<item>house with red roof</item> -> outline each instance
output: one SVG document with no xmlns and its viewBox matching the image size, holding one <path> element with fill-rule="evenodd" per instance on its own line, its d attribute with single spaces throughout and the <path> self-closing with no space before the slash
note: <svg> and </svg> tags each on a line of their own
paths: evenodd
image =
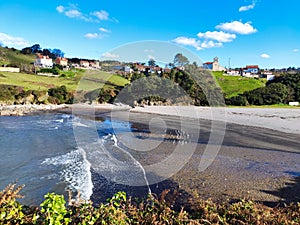
<svg viewBox="0 0 300 225">
<path fill-rule="evenodd" d="M 55 60 L 55 64 L 60 65 L 64 67 L 68 66 L 68 59 L 60 57 L 57 57 Z"/>
<path fill-rule="evenodd" d="M 248 72 L 252 74 L 258 74 L 259 70 L 259 66 L 257 65 L 247 65 L 245 69 L 244 68 L 244 72 Z"/>
<path fill-rule="evenodd" d="M 34 66 L 42 68 L 52 68 L 53 66 L 53 62 L 51 58 L 47 55 L 48 56 L 45 56 L 41 54 L 37 54 L 37 56 L 34 63 Z"/>
</svg>

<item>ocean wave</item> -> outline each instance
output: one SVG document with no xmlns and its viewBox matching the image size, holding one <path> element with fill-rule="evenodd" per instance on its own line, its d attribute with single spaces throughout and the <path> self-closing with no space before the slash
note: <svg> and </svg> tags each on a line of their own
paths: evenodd
<svg viewBox="0 0 300 225">
<path fill-rule="evenodd" d="M 60 167 L 59 175 L 61 180 L 67 184 L 67 188 L 74 192 L 79 192 L 81 198 L 88 201 L 93 193 L 93 187 L 91 171 L 91 163 L 87 160 L 85 151 L 81 147 L 76 150 L 60 156 L 45 159 L 42 163 L 44 165 Z"/>
</svg>

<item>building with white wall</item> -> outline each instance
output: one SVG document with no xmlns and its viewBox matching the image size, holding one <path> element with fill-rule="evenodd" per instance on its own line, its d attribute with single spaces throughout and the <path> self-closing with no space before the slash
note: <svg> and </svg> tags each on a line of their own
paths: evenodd
<svg viewBox="0 0 300 225">
<path fill-rule="evenodd" d="M 48 57 L 50 56 L 46 56 L 39 54 L 39 56 L 38 54 L 34 63 L 34 66 L 42 68 L 52 68 L 53 66 L 53 62 L 51 58 Z"/>
</svg>

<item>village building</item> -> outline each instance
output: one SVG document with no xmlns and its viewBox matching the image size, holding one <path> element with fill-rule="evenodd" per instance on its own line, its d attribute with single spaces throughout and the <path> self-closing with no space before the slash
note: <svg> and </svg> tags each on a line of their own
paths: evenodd
<svg viewBox="0 0 300 225">
<path fill-rule="evenodd" d="M 203 64 L 203 68 L 206 69 L 214 71 L 225 71 L 226 69 L 227 68 L 223 67 L 219 64 L 219 60 L 218 57 L 215 57 L 213 62 L 207 62 Z"/>
<path fill-rule="evenodd" d="M 258 78 L 260 77 L 259 72 L 259 66 L 257 65 L 248 65 L 244 68 L 242 68 L 241 72 L 242 70 L 241 74 L 243 77 L 254 78 Z"/>
<path fill-rule="evenodd" d="M 89 63 L 89 67 L 93 68 L 94 69 L 101 69 L 99 61 L 90 61 Z"/>
<path fill-rule="evenodd" d="M 42 68 L 51 68 L 53 67 L 53 63 L 52 59 L 48 56 L 45 56 L 41 54 L 38 54 L 35 60 L 34 65 L 34 66 Z"/>
<path fill-rule="evenodd" d="M 247 65 L 246 68 L 245 67 L 243 71 L 247 73 L 248 72 L 252 74 L 258 74 L 259 70 L 259 66 L 257 65 Z"/>
<path fill-rule="evenodd" d="M 90 62 L 89 61 L 81 60 L 80 63 L 80 67 L 88 68 L 90 66 Z"/>
<path fill-rule="evenodd" d="M 273 80 L 275 77 L 275 75 L 270 71 L 264 71 L 261 75 L 262 77 L 267 79 L 267 81 Z"/>
<path fill-rule="evenodd" d="M 241 74 L 240 70 L 238 69 L 234 70 L 230 69 L 229 71 L 228 69 L 226 74 L 232 76 L 240 76 Z"/>
<path fill-rule="evenodd" d="M 68 59 L 60 57 L 57 57 L 55 60 L 55 64 L 60 65 L 64 67 L 67 67 L 68 65 Z"/>
</svg>

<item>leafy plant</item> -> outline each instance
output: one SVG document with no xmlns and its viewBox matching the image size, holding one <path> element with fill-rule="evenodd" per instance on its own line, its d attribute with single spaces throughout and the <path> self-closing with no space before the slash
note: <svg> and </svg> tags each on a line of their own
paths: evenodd
<svg viewBox="0 0 300 225">
<path fill-rule="evenodd" d="M 66 207 L 65 205 L 66 203 L 63 195 L 58 195 L 53 193 L 49 193 L 45 195 L 45 199 L 43 203 L 41 203 L 41 214 L 42 212 L 41 218 L 46 221 L 46 225 L 52 225 L 69 224 L 70 220 L 68 216 L 69 212 Z"/>
</svg>

